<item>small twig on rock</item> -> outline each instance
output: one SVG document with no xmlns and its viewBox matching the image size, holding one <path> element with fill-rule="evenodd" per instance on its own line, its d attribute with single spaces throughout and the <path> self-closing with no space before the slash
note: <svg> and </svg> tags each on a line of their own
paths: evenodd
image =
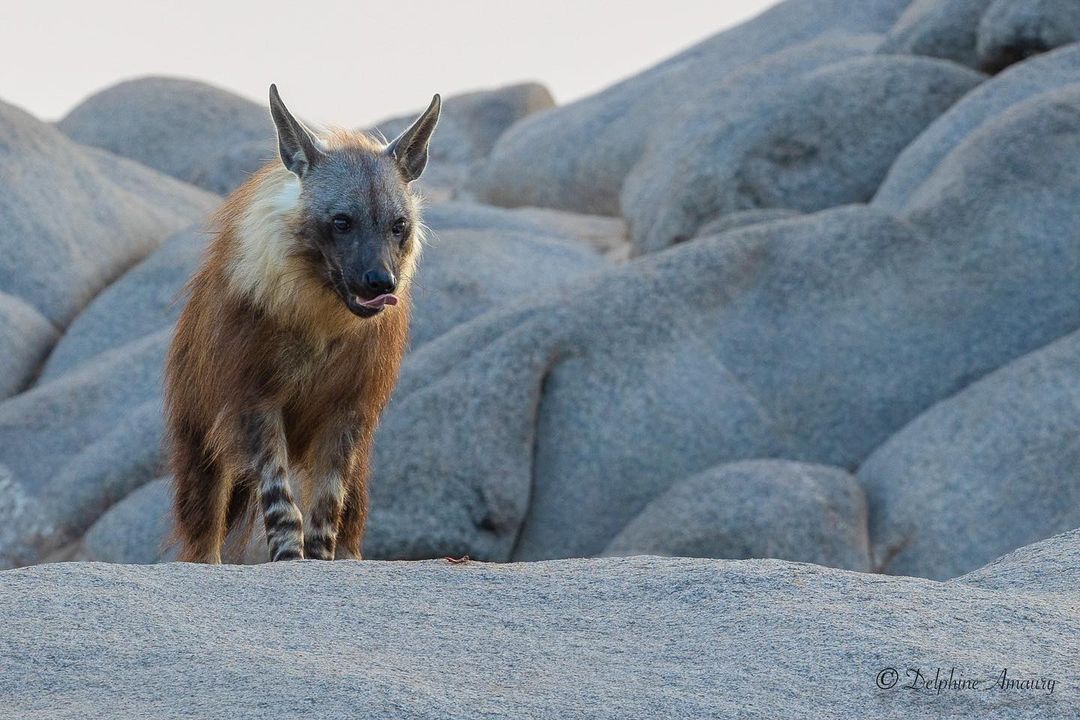
<svg viewBox="0 0 1080 720">
<path fill-rule="evenodd" d="M 467 554 L 459 558 L 447 557 L 443 558 L 448 563 L 456 565 L 465 564 L 470 562 L 470 558 Z"/>
</svg>

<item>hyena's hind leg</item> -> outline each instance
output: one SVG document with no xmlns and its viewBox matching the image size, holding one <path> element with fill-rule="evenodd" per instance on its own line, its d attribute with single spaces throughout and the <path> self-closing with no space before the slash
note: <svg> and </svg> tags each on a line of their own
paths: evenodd
<svg viewBox="0 0 1080 720">
<path fill-rule="evenodd" d="M 243 472 L 238 474 L 233 482 L 227 509 L 225 525 L 225 538 L 222 551 L 223 562 L 244 563 L 255 522 L 260 519 L 262 514 L 257 502 L 257 480 L 252 472 Z"/>
<path fill-rule="evenodd" d="M 362 542 L 368 511 L 368 495 L 365 480 L 354 477 L 347 480 L 345 500 L 340 521 L 335 555 L 335 559 L 362 559 Z"/>
<path fill-rule="evenodd" d="M 271 561 L 299 559 L 304 557 L 304 539 L 302 515 L 293 497 L 289 479 L 287 446 L 283 422 L 280 412 L 267 412 L 245 418 L 245 424 L 249 439 L 253 470 L 256 478 L 259 503 L 262 510 Z"/>
<path fill-rule="evenodd" d="M 175 530 L 181 545 L 178 560 L 188 562 L 220 563 L 222 545 L 226 530 L 226 515 L 231 483 L 228 473 L 205 453 L 200 443 L 192 433 L 186 436 L 173 438 L 172 465 L 174 476 L 174 503 L 173 507 Z"/>
</svg>

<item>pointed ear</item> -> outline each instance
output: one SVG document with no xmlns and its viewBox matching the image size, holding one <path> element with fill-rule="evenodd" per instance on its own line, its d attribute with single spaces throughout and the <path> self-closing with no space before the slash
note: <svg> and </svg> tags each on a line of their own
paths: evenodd
<svg viewBox="0 0 1080 720">
<path fill-rule="evenodd" d="M 282 101 L 275 85 L 271 84 L 269 93 L 271 114 L 276 127 L 280 157 L 286 168 L 302 179 L 308 170 L 319 162 L 323 156 L 310 132 L 292 115 Z"/>
<path fill-rule="evenodd" d="M 387 146 L 386 152 L 397 160 L 407 181 L 410 182 L 420 177 L 428 163 L 428 150 L 430 141 L 438 122 L 441 110 L 441 98 L 439 94 L 435 94 L 428 108 L 412 125 Z"/>
</svg>

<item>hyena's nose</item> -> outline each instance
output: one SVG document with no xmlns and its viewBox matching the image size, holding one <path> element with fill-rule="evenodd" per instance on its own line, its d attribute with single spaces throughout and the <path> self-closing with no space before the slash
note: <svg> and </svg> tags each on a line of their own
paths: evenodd
<svg viewBox="0 0 1080 720">
<path fill-rule="evenodd" d="M 363 277 L 363 281 L 365 288 L 369 291 L 378 295 L 392 293 L 396 288 L 396 279 L 393 273 L 386 269 L 379 269 L 377 270 L 370 270 L 365 273 Z"/>
</svg>

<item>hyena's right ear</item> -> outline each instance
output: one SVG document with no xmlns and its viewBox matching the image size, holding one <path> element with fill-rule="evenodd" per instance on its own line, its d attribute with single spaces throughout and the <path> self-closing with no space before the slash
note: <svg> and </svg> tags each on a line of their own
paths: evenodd
<svg viewBox="0 0 1080 720">
<path fill-rule="evenodd" d="M 292 115 L 282 101 L 275 84 L 271 84 L 269 94 L 270 111 L 276 126 L 280 157 L 286 168 L 301 178 L 315 165 L 320 161 L 323 155 L 311 133 Z"/>
</svg>

